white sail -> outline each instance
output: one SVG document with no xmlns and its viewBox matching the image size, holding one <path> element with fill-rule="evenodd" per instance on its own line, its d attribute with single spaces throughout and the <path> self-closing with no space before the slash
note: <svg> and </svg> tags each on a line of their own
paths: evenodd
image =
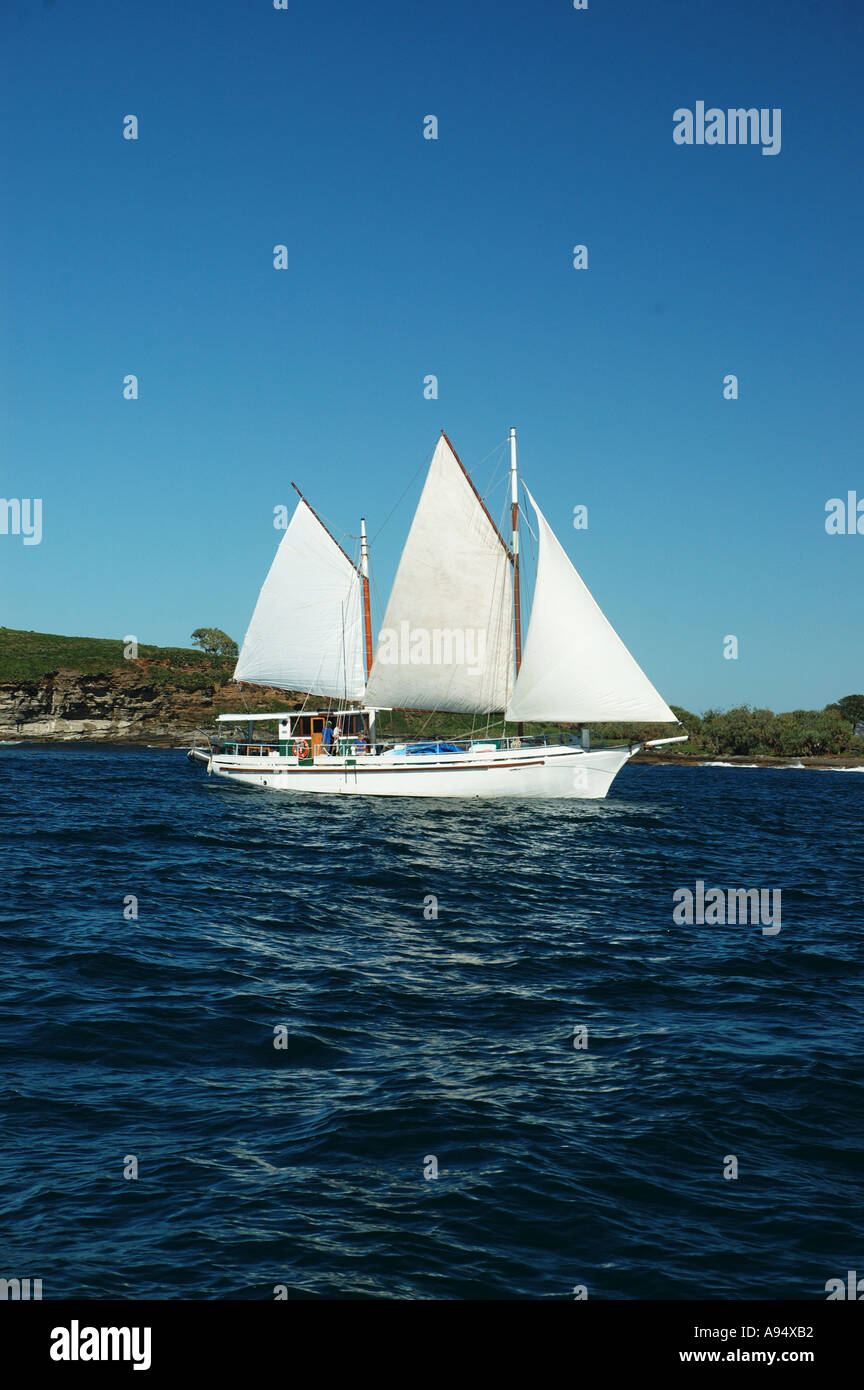
<svg viewBox="0 0 864 1390">
<path fill-rule="evenodd" d="M 538 570 L 530 620 L 521 667 L 505 717 L 514 721 L 632 721 L 677 722 L 675 715 L 658 693 L 603 614 L 529 493 L 539 526 Z"/>
<path fill-rule="evenodd" d="M 379 637 L 365 700 L 367 706 L 477 713 L 504 709 L 511 691 L 513 675 L 513 599 L 511 565 L 506 547 L 443 434 L 437 445 L 400 561 Z"/>
<path fill-rule="evenodd" d="M 235 669 L 234 680 L 356 701 L 362 697 L 365 683 L 362 588 L 358 571 L 301 498 L 279 546 L 260 593 Z"/>
</svg>

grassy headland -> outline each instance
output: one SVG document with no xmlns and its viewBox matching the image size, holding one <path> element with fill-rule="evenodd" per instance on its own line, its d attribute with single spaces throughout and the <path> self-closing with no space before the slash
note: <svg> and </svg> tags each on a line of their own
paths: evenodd
<svg viewBox="0 0 864 1390">
<path fill-rule="evenodd" d="M 0 627 L 0 683 L 40 680 L 47 674 L 63 669 L 74 670 L 83 674 L 108 674 L 115 670 L 130 669 L 130 661 L 124 657 L 124 643 L 118 640 L 58 635 Z M 177 676 L 187 672 L 197 673 L 203 684 L 209 676 L 218 675 L 221 680 L 229 679 L 234 665 L 233 659 L 212 657 L 199 650 L 142 644 L 138 648 L 138 662 L 148 668 L 160 669 Z"/>
</svg>

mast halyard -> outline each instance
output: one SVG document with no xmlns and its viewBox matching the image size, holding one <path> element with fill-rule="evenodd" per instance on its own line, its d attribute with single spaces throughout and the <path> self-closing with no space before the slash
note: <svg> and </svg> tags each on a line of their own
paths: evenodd
<svg viewBox="0 0 864 1390">
<path fill-rule="evenodd" d="M 510 437 L 511 531 L 512 529 L 511 545 L 513 565 L 514 617 L 515 654 L 516 675 L 518 676 L 522 661 L 520 575 L 518 481 L 516 445 L 516 428 L 511 426 Z M 523 726 L 521 722 L 517 725 L 519 737 L 523 735 Z"/>
<path fill-rule="evenodd" d="M 360 573 L 362 582 L 364 619 L 366 676 L 368 680 L 372 667 L 373 656 L 372 645 L 368 547 L 365 518 L 361 518 L 360 553 Z"/>
</svg>

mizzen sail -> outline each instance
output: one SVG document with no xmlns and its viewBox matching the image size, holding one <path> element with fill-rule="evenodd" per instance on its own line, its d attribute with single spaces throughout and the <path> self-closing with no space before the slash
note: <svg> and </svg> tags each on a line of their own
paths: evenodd
<svg viewBox="0 0 864 1390">
<path fill-rule="evenodd" d="M 530 493 L 539 528 L 538 568 L 530 621 L 519 674 L 506 713 L 508 721 L 632 721 L 677 722 L 676 717 L 647 677 L 602 612 L 557 539 Z"/>
<path fill-rule="evenodd" d="M 365 700 L 367 706 L 479 713 L 504 710 L 511 692 L 513 675 L 513 586 L 509 552 L 446 437 L 441 434 L 400 561 L 379 637 Z"/>
<path fill-rule="evenodd" d="M 236 680 L 355 701 L 362 698 L 365 684 L 363 610 L 360 574 L 302 497 L 280 544 L 263 585 L 233 673 Z"/>
</svg>

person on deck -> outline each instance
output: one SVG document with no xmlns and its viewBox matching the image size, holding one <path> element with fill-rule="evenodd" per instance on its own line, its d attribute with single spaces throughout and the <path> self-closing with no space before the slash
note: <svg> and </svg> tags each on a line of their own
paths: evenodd
<svg viewBox="0 0 864 1390">
<path fill-rule="evenodd" d="M 331 721 L 328 719 L 323 730 L 322 737 L 323 746 L 327 754 L 332 754 L 333 736 L 333 727 Z"/>
</svg>

